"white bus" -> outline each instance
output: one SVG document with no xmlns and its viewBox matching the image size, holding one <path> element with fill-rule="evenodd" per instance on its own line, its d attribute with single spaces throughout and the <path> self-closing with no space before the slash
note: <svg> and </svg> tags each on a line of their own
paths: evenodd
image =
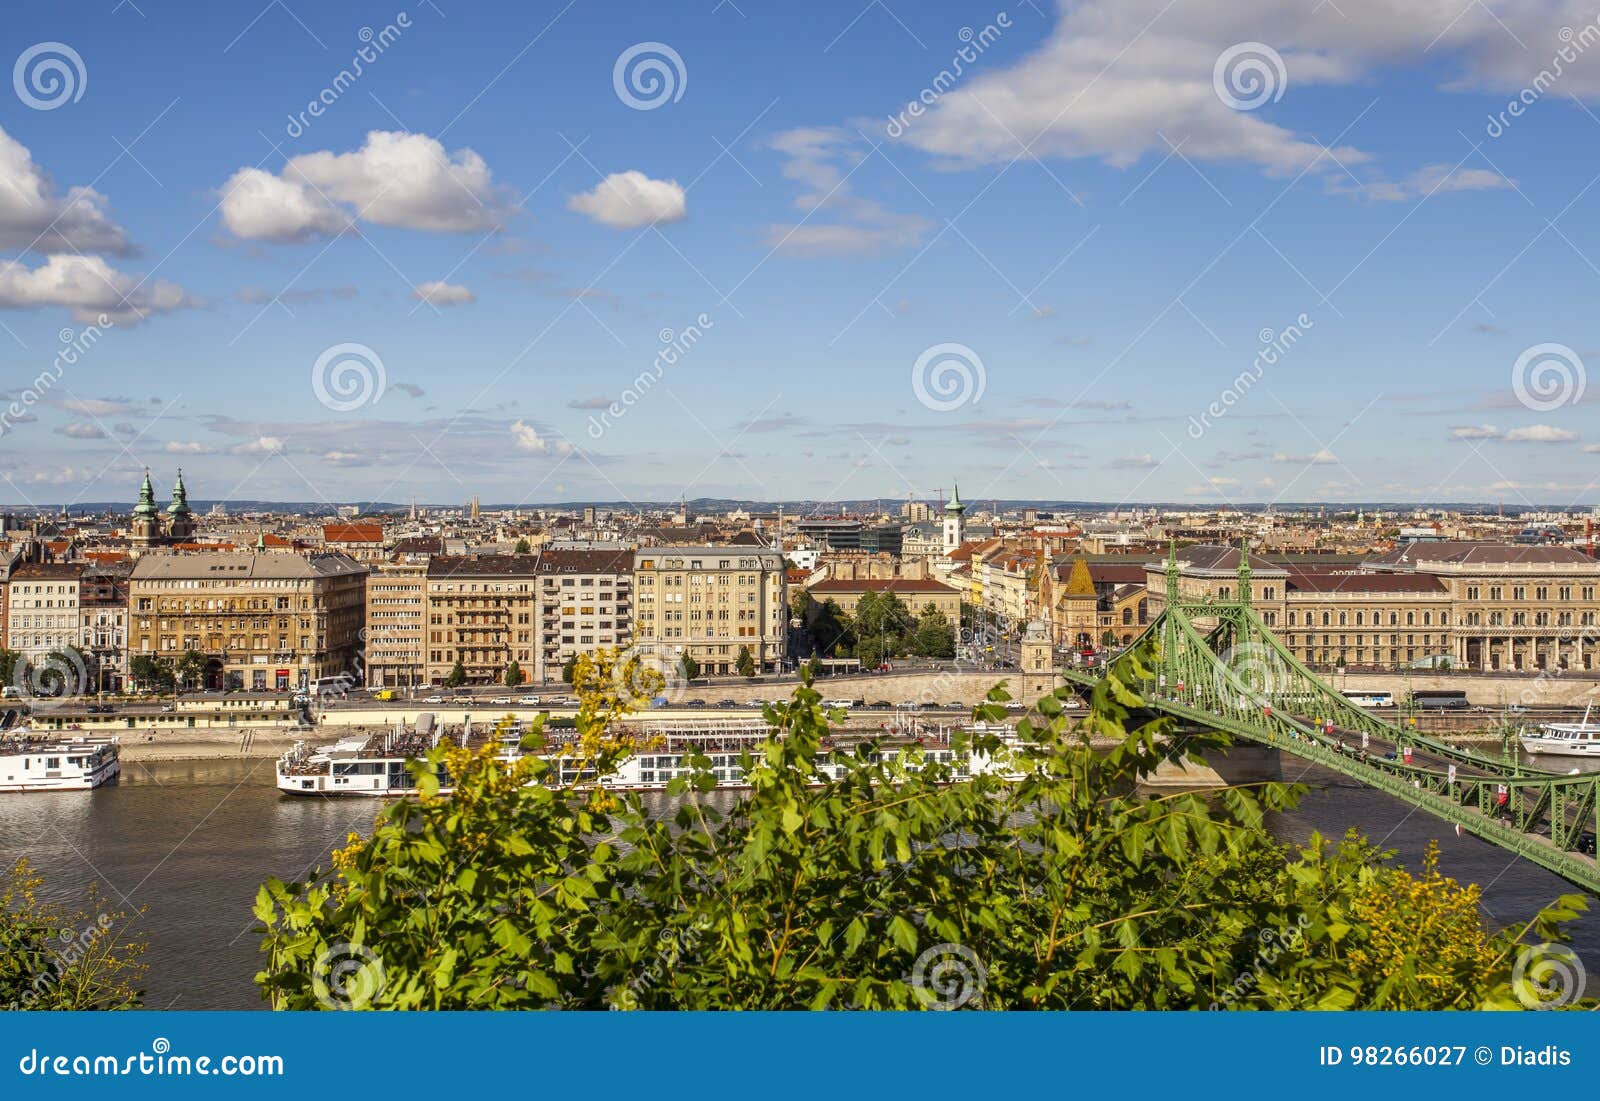
<svg viewBox="0 0 1600 1101">
<path fill-rule="evenodd" d="M 356 678 L 348 672 L 335 675 L 311 679 L 307 692 L 314 698 L 341 697 L 347 695 L 355 683 Z"/>
<path fill-rule="evenodd" d="M 1394 706 L 1394 699 L 1391 692 L 1356 690 L 1346 690 L 1341 693 L 1348 701 L 1356 706 L 1369 709 Z"/>
</svg>

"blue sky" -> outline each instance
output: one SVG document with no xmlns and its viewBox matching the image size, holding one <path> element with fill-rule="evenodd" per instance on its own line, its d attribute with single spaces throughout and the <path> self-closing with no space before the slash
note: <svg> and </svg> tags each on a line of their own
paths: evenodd
<svg viewBox="0 0 1600 1101">
<path fill-rule="evenodd" d="M 17 65 L 0 101 L 0 346 L 10 413 L 0 419 L 0 493 L 10 503 L 129 499 L 146 464 L 165 482 L 180 464 L 197 498 L 530 502 L 723 496 L 794 499 L 929 495 L 959 477 L 966 497 L 1222 502 L 1383 500 L 1593 504 L 1600 435 L 1580 387 L 1600 348 L 1592 302 L 1600 283 L 1600 27 L 1559 3 L 1247 0 L 1220 12 L 1195 0 L 1016 4 L 815 3 L 803 17 L 754 2 L 507 4 L 68 2 L 13 12 L 0 59 Z M 38 379 L 88 325 L 93 345 L 41 388 Z M 346 87 L 365 27 L 387 44 Z M 661 365 L 657 353 L 693 327 L 692 347 Z M 667 89 L 628 82 L 655 58 Z"/>
</svg>

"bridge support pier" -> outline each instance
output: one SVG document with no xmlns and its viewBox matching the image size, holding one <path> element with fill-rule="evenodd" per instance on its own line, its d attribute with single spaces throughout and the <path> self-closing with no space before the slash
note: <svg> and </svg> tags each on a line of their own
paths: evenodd
<svg viewBox="0 0 1600 1101">
<path fill-rule="evenodd" d="M 1158 788 L 1194 788 L 1223 787 L 1242 784 L 1281 781 L 1282 773 L 1279 752 L 1276 748 L 1249 744 L 1238 744 L 1227 749 L 1208 753 L 1203 763 L 1169 760 L 1143 781 L 1143 786 Z"/>
</svg>

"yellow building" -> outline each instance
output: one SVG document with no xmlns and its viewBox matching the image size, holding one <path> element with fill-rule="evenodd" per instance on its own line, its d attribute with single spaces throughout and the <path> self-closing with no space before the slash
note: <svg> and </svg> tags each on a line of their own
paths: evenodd
<svg viewBox="0 0 1600 1101">
<path fill-rule="evenodd" d="M 780 551 L 740 546 L 658 546 L 634 552 L 634 582 L 635 592 L 634 641 L 637 648 L 652 650 L 675 662 L 683 653 L 692 656 L 708 676 L 734 674 L 739 650 L 747 647 L 760 672 L 780 671 L 785 660 L 788 616 L 785 566 Z"/>
</svg>

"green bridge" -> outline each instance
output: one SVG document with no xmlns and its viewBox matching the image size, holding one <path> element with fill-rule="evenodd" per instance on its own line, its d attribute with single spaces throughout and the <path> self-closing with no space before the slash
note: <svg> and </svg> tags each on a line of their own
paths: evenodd
<svg viewBox="0 0 1600 1101">
<path fill-rule="evenodd" d="M 1373 787 L 1503 849 L 1537 863 L 1592 894 L 1600 896 L 1600 868 L 1592 854 L 1600 823 L 1600 773 L 1559 774 L 1520 763 L 1513 753 L 1482 753 L 1451 745 L 1382 719 L 1350 702 L 1313 673 L 1280 642 L 1252 606 L 1249 555 L 1241 552 L 1237 596 L 1230 599 L 1183 600 L 1175 548 L 1167 558 L 1165 608 L 1127 652 L 1150 640 L 1158 644 L 1151 678 L 1132 677 L 1132 664 L 1121 658 L 1111 663 L 1125 682 L 1140 692 L 1149 708 L 1189 727 L 1216 730 L 1285 752 Z M 1095 674 L 1070 670 L 1062 673 L 1070 683 L 1092 688 L 1101 681 Z"/>
</svg>

